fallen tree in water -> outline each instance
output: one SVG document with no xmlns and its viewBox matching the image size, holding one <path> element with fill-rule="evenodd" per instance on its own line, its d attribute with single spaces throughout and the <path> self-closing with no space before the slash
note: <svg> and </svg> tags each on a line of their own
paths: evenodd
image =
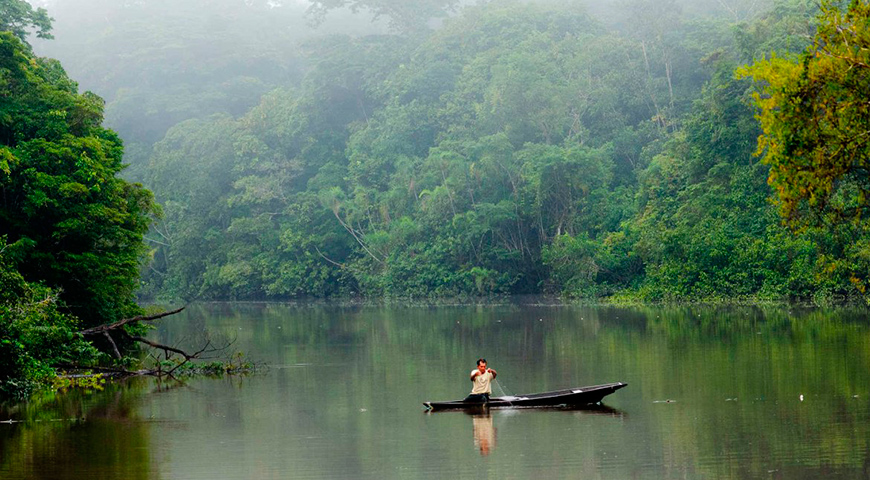
<svg viewBox="0 0 870 480">
<path fill-rule="evenodd" d="M 136 325 L 140 322 L 144 322 L 151 321 L 166 317 L 181 312 L 186 307 L 182 307 L 175 310 L 163 312 L 152 315 L 142 315 L 95 327 L 83 330 L 77 333 L 83 336 L 103 335 L 107 340 L 112 348 L 116 358 L 120 360 L 122 356 L 111 334 L 113 332 L 118 332 L 126 338 L 137 342 L 144 343 L 156 348 L 163 348 L 166 352 L 173 351 L 188 358 L 187 353 L 175 348 L 156 344 L 141 337 L 130 335 L 123 327 L 126 325 Z"/>
<path fill-rule="evenodd" d="M 234 342 L 230 340 L 214 340 L 206 335 L 191 348 L 177 344 L 169 345 L 145 337 L 148 323 L 182 312 L 184 307 L 162 312 L 135 316 L 98 326 L 82 329 L 77 318 L 63 311 L 58 291 L 36 283 L 28 283 L 14 269 L 6 268 L 0 255 L 0 402 L 22 400 L 42 388 L 88 387 L 93 379 L 117 378 L 146 375 L 176 379 L 193 375 L 219 375 L 244 373 L 254 370 L 254 365 L 243 360 L 243 355 L 229 350 Z M 0 253 L 3 243 L 0 237 Z"/>
<path fill-rule="evenodd" d="M 226 362 L 214 361 L 213 355 L 227 351 L 233 342 L 228 341 L 216 346 L 209 337 L 194 351 L 188 351 L 175 346 L 163 344 L 129 332 L 128 327 L 134 330 L 141 330 L 140 323 L 153 321 L 182 312 L 186 307 L 181 308 L 149 315 L 141 315 L 120 320 L 112 323 L 86 329 L 77 333 L 83 337 L 102 337 L 107 341 L 119 363 L 126 359 L 119 348 L 117 339 L 128 345 L 140 344 L 157 351 L 162 351 L 162 359 L 152 352 L 148 355 L 153 361 L 153 367 L 133 370 L 121 366 L 89 366 L 70 364 L 58 365 L 58 368 L 74 371 L 91 371 L 94 375 L 111 376 L 138 376 L 147 375 L 161 377 L 166 376 L 173 377 L 176 373 L 191 374 L 207 374 L 242 373 L 253 369 L 253 364 L 241 361 L 243 355 L 239 352 Z M 193 364 L 197 360 L 213 360 L 205 364 Z"/>
</svg>

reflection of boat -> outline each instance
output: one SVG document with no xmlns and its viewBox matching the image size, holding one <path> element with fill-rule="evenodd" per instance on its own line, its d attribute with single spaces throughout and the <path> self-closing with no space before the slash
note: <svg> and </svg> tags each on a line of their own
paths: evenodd
<svg viewBox="0 0 870 480">
<path fill-rule="evenodd" d="M 431 411 L 438 410 L 458 410 L 504 408 L 554 407 L 592 405 L 600 402 L 604 396 L 608 395 L 626 386 L 626 383 L 619 382 L 608 384 L 584 387 L 548 392 L 524 395 L 493 397 L 485 404 L 461 401 L 429 402 L 422 403 Z"/>
<path fill-rule="evenodd" d="M 590 405 L 568 405 L 559 407 L 555 407 L 560 411 L 567 412 L 576 412 L 584 415 L 603 416 L 618 418 L 627 418 L 627 413 L 618 409 L 602 404 L 594 404 Z"/>
</svg>

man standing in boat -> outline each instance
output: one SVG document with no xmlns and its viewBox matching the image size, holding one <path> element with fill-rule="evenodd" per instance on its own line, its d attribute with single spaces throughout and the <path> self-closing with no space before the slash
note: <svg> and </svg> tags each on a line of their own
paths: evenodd
<svg viewBox="0 0 870 480">
<path fill-rule="evenodd" d="M 477 361 L 477 368 L 473 370 L 470 375 L 470 379 L 473 384 L 472 392 L 463 400 L 467 402 L 488 403 L 491 392 L 491 381 L 496 378 L 497 372 L 491 368 L 487 368 L 487 360 L 480 357 Z"/>
</svg>

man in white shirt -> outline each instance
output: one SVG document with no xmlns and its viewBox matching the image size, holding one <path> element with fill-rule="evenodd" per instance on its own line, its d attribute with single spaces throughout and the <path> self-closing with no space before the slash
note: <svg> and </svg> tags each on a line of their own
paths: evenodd
<svg viewBox="0 0 870 480">
<path fill-rule="evenodd" d="M 470 394 L 464 400 L 465 402 L 488 403 L 491 392 L 491 381 L 496 378 L 497 372 L 491 368 L 487 368 L 487 361 L 483 358 L 477 359 L 477 368 L 470 373 L 470 379 L 473 384 L 473 388 Z"/>
</svg>

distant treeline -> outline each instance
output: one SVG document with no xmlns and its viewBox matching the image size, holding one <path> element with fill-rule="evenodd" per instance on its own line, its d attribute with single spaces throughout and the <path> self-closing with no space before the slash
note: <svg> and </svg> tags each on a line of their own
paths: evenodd
<svg viewBox="0 0 870 480">
<path fill-rule="evenodd" d="M 393 28 L 388 35 L 356 27 L 355 35 L 314 35 L 298 11 L 227 0 L 205 4 L 193 0 L 169 7 L 173 21 L 152 25 L 166 9 L 136 2 L 105 5 L 112 21 L 97 35 L 57 27 L 88 47 L 89 85 L 106 90 L 108 118 L 128 141 L 129 176 L 151 188 L 164 211 L 147 236 L 152 250 L 142 276 L 145 298 L 253 299 L 335 295 L 428 296 L 552 293 L 583 297 L 612 296 L 645 300 L 705 300 L 721 298 L 831 298 L 861 294 L 854 273 L 864 268 L 864 251 L 856 248 L 856 232 L 823 226 L 796 230 L 784 227 L 768 182 L 769 168 L 755 155 L 760 128 L 752 98 L 753 82 L 734 75 L 739 66 L 775 55 L 794 59 L 812 43 L 820 6 L 812 0 L 703 2 L 684 8 L 672 0 L 630 0 L 609 11 L 597 5 L 594 17 L 578 2 L 496 2 L 459 8 L 453 1 L 317 2 L 315 14 L 340 6 L 360 6 L 387 17 Z M 420 22 L 447 7 L 454 12 L 434 29 Z"/>
</svg>

